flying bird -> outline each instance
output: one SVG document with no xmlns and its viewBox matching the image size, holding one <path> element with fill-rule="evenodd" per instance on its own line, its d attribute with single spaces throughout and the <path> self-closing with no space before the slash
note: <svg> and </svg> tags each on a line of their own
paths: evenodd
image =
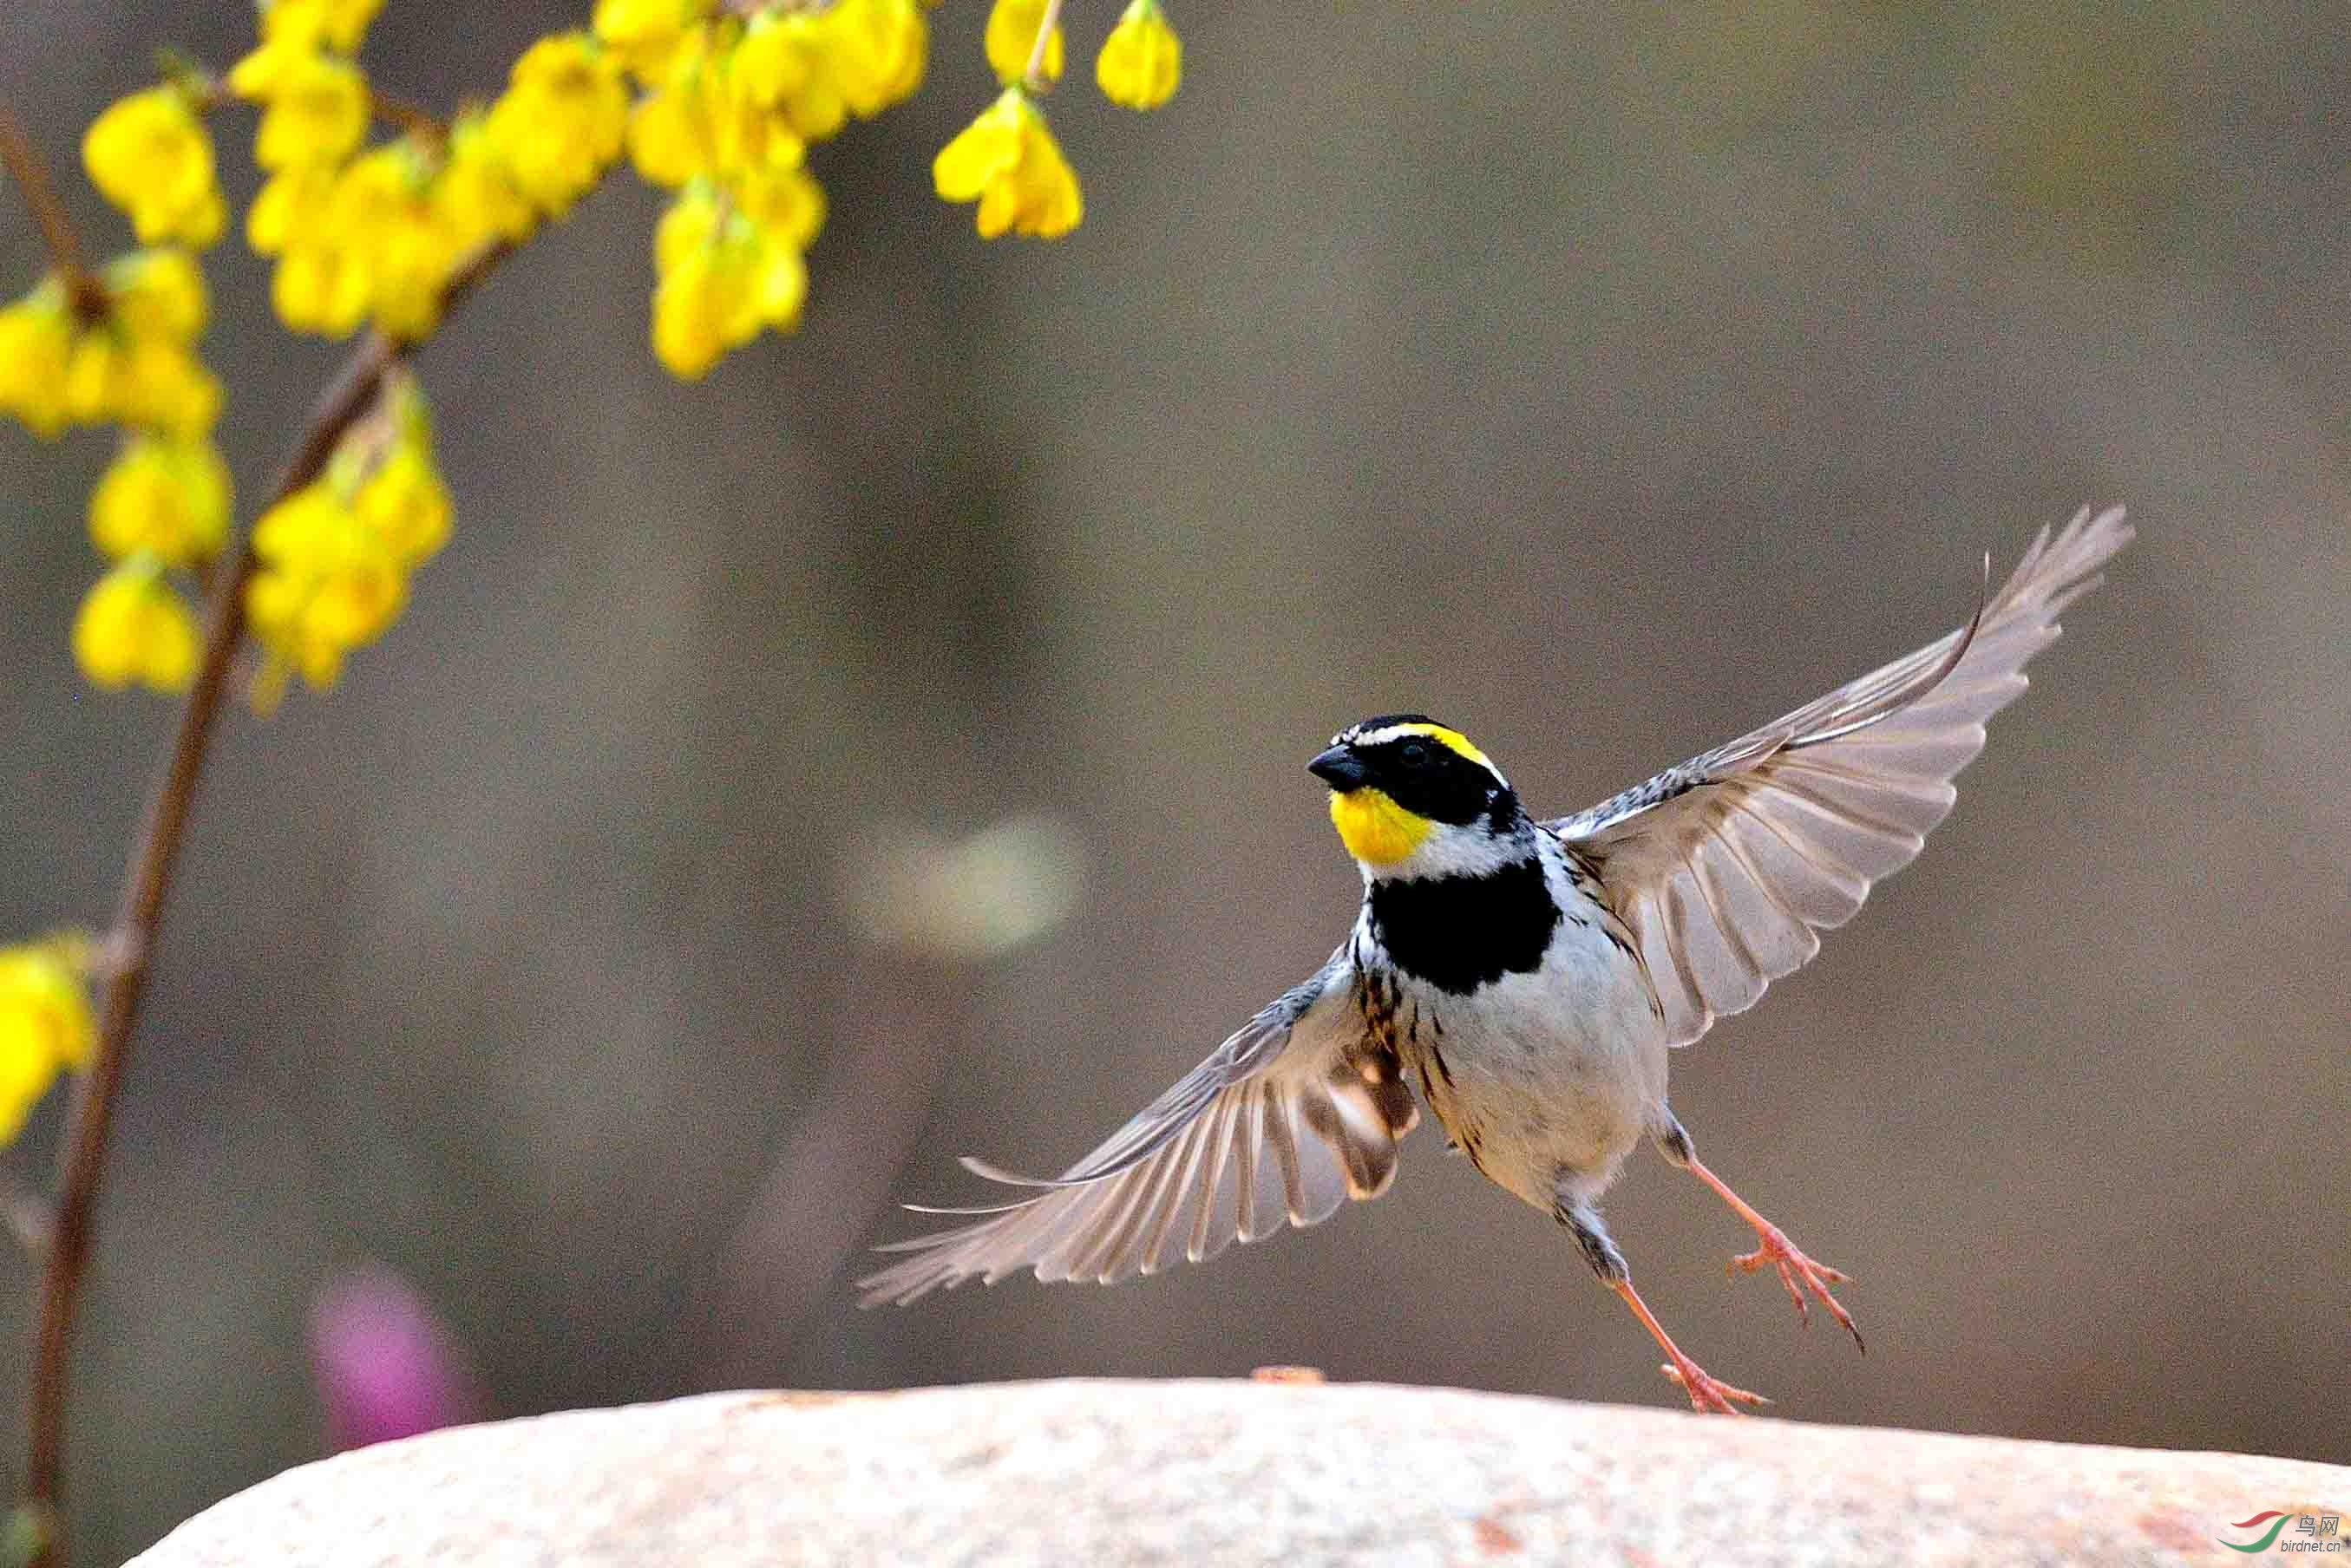
<svg viewBox="0 0 2351 1568">
<path fill-rule="evenodd" d="M 1323 967 L 1253 1017 L 1173 1087 L 1057 1179 L 1021 1177 L 973 1158 L 966 1166 L 1019 1194 L 991 1208 L 934 1210 L 963 1223 L 881 1249 L 905 1255 L 861 1282 L 867 1304 L 911 1302 L 937 1288 L 1033 1268 L 1039 1279 L 1115 1282 L 1330 1216 L 1344 1199 L 1376 1197 L 1394 1179 L 1399 1141 L 1419 1120 L 1413 1085 L 1453 1144 L 1493 1183 L 1553 1217 L 1664 1351 L 1664 1370 L 1703 1412 L 1767 1402 L 1709 1375 L 1678 1347 L 1642 1297 L 1596 1204 L 1641 1140 L 1719 1195 L 1759 1238 L 1735 1267 L 1775 1272 L 1804 1314 L 1808 1294 L 1861 1343 L 1852 1316 L 1831 1291 L 1848 1276 L 1808 1256 L 1702 1162 L 1667 1098 L 1668 1054 L 1751 1004 L 1859 909 L 1871 886 L 1909 862 L 1955 801 L 1952 779 L 1983 747 L 1986 720 L 2026 689 L 2025 663 L 2059 636 L 2058 617 L 2133 535 L 2118 506 L 2043 532 L 1966 626 L 1784 716 L 1571 816 L 1534 818 L 1494 763 L 1458 731 L 1416 712 L 1383 715 L 1345 728 L 1309 763 L 1365 887 L 1354 924 Z"/>
</svg>

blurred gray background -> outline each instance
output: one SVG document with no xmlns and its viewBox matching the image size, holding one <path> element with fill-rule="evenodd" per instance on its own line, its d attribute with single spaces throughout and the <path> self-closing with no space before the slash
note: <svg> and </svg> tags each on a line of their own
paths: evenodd
<svg viewBox="0 0 2351 1568">
<path fill-rule="evenodd" d="M 1576 808 L 1940 633 L 1966 612 L 1983 549 L 1998 566 L 2082 501 L 2127 500 L 2143 536 L 2039 663 L 1925 857 L 1763 1004 L 1677 1058 L 1676 1106 L 1715 1167 L 1816 1255 L 1847 1270 L 1869 1355 L 1722 1263 L 1751 1239 L 1708 1193 L 1643 1153 L 1609 1209 L 1648 1298 L 1710 1370 L 1777 1397 L 1780 1417 L 2349 1459 L 2340 1351 L 2351 1296 L 2345 627 L 2351 312 L 2351 16 L 2320 5 L 1183 5 L 1184 90 L 1147 119 L 1102 104 L 1089 66 L 1115 0 L 1072 0 L 1072 80 L 1050 106 L 1090 209 L 1068 243 L 983 244 L 927 188 L 931 153 L 987 99 L 977 0 L 950 0 L 919 99 L 815 153 L 833 202 L 805 328 L 678 386 L 644 345 L 653 195 L 623 175 L 501 272 L 422 358 L 459 526 L 400 626 L 331 695 L 226 723 L 204 791 L 126 1095 L 79 1359 L 70 1476 L 85 1554 L 120 1558 L 217 1497 L 320 1451 L 303 1324 L 323 1280 L 379 1259 L 437 1303 L 500 1415 L 657 1397 L 726 1384 L 856 1387 L 1061 1375 L 1236 1376 L 1258 1365 L 1673 1407 L 1651 1345 L 1550 1225 L 1417 1136 L 1394 1193 L 1329 1223 L 1113 1292 L 1020 1281 L 869 1314 L 852 1305 L 865 1244 L 912 1231 L 890 1199 L 976 1200 L 956 1153 L 1056 1168 L 1159 1091 L 1337 940 L 1358 893 L 1303 760 L 1364 713 L 1423 707 L 1479 736 L 1539 809 Z M 42 443 L 0 428 L 0 940 L 107 917 L 170 705 L 83 688 L 65 634 L 93 566 L 79 516 L 107 441 Z M 878 833 L 964 835 L 1019 812 L 1061 824 L 1082 897 L 1063 925 L 1002 958 L 949 967 L 870 941 L 843 898 L 844 873 Z M 246 10 L 33 2 L 0 10 L 0 88 L 39 136 L 96 250 L 125 242 L 77 170 L 78 129 L 169 41 L 223 63 L 250 37 Z M 263 274 L 234 242 L 214 252 L 212 359 L 234 390 L 221 436 L 250 498 L 339 354 L 266 319 Z M 364 57 L 387 88 L 445 109 L 584 7 L 391 4 Z M 0 202 L 0 294 L 44 265 L 15 198 Z M 6 1160 L 41 1183 L 59 1117 L 52 1104 Z M 254 188 L 236 113 L 221 134 L 233 201 Z M 21 1345 L 30 1269 L 14 1264 L 0 1339 Z"/>
</svg>

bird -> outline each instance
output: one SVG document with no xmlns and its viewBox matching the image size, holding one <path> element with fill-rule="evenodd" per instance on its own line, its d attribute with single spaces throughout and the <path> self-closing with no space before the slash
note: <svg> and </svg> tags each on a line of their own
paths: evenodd
<svg viewBox="0 0 2351 1568">
<path fill-rule="evenodd" d="M 1422 1102 L 1483 1177 L 1559 1222 L 1601 1283 L 1619 1296 L 1667 1357 L 1660 1368 L 1702 1413 L 1732 1415 L 1771 1401 L 1711 1376 L 1679 1347 L 1640 1293 L 1598 1202 L 1642 1141 L 1720 1197 L 1758 1238 L 1732 1268 L 1775 1273 L 1807 1322 L 1812 1299 L 1864 1346 L 1855 1320 L 1833 1291 L 1850 1277 L 1805 1253 L 1706 1164 L 1667 1100 L 1669 1054 L 1752 1004 L 1858 910 L 1874 883 L 1909 863 L 1955 802 L 1954 777 L 1983 747 L 1986 720 L 2026 689 L 2025 662 L 2060 636 L 2059 617 L 2134 535 L 2118 505 L 2042 531 L 1995 594 L 1987 555 L 1975 614 L 1963 627 L 1806 705 L 1574 815 L 1538 820 L 1494 763 L 1459 731 L 1420 713 L 1384 713 L 1343 729 L 1308 763 L 1365 888 L 1353 928 L 1320 970 L 1259 1012 L 1181 1080 L 1058 1178 L 1029 1178 L 967 1156 L 967 1168 L 1018 1194 L 990 1206 L 925 1209 L 960 1223 L 878 1249 L 898 1259 L 859 1282 L 866 1305 L 911 1303 L 936 1288 L 1033 1269 L 1039 1280 L 1116 1282 L 1325 1218 L 1388 1189 Z"/>
</svg>

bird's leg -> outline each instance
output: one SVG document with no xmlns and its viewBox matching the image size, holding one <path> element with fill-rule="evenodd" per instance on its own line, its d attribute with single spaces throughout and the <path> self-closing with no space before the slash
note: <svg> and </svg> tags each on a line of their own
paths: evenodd
<svg viewBox="0 0 2351 1568">
<path fill-rule="evenodd" d="M 1807 1289 L 1853 1337 L 1865 1355 L 1865 1345 L 1851 1315 L 1828 1289 L 1831 1284 L 1849 1282 L 1850 1275 L 1813 1260 L 1792 1243 L 1782 1231 L 1752 1208 L 1695 1156 L 1693 1141 L 1678 1122 L 1668 1116 L 1666 1129 L 1656 1136 L 1658 1147 L 1667 1158 L 1715 1190 L 1740 1218 L 1755 1229 L 1761 1243 L 1755 1251 L 1734 1257 L 1729 1267 L 1751 1274 L 1768 1266 L 1774 1267 L 1805 1322 L 1809 1322 Z"/>
<path fill-rule="evenodd" d="M 1588 1202 L 1562 1200 L 1554 1210 L 1555 1216 L 1574 1236 L 1586 1259 L 1602 1282 L 1620 1296 L 1669 1358 L 1660 1370 L 1686 1391 L 1696 1412 L 1742 1415 L 1738 1404 L 1760 1406 L 1771 1403 L 1766 1397 L 1723 1383 L 1708 1373 L 1678 1348 L 1631 1283 L 1627 1263 Z"/>
</svg>

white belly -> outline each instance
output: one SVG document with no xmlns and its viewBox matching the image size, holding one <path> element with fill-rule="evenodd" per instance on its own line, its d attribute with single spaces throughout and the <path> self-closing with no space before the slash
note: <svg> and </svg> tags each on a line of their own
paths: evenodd
<svg viewBox="0 0 2351 1568">
<path fill-rule="evenodd" d="M 1611 941 L 1595 917 L 1584 924 L 1563 920 L 1543 968 L 1508 975 L 1465 996 L 1404 980 L 1396 1017 L 1396 1043 L 1448 1134 L 1490 1179 L 1549 1213 L 1562 1200 L 1593 1199 L 1608 1186 L 1627 1153 L 1665 1121 L 1667 1053 L 1664 1029 L 1636 961 Z"/>
</svg>

